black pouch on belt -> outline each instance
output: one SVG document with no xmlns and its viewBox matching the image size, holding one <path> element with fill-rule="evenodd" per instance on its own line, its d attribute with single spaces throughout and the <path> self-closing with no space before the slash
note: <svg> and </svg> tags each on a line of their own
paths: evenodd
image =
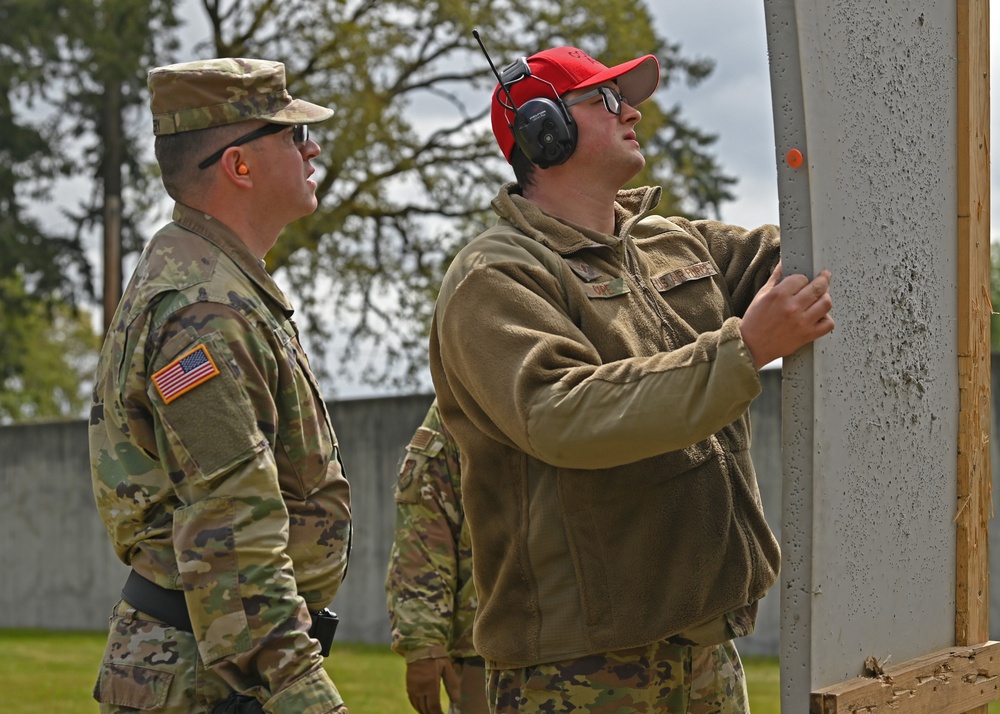
<svg viewBox="0 0 1000 714">
<path fill-rule="evenodd" d="M 264 714 L 263 707 L 255 697 L 234 692 L 229 697 L 218 704 L 212 709 L 212 714 Z"/>
<path fill-rule="evenodd" d="M 331 647 L 339 621 L 338 615 L 327 608 L 317 612 L 311 612 L 312 620 L 312 624 L 309 633 L 310 637 L 318 640 L 321 646 L 321 653 L 323 657 L 329 656 Z"/>
</svg>

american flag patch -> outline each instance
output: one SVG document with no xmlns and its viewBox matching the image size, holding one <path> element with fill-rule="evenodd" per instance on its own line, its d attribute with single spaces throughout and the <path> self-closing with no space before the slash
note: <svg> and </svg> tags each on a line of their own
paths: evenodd
<svg viewBox="0 0 1000 714">
<path fill-rule="evenodd" d="M 164 402 L 168 404 L 181 395 L 219 374 L 218 370 L 208 353 L 204 345 L 195 348 L 181 356 L 153 375 L 152 379 Z"/>
</svg>

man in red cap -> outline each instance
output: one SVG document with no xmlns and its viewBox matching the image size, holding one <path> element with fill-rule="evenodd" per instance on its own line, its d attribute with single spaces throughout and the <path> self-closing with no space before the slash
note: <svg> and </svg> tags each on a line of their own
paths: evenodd
<svg viewBox="0 0 1000 714">
<path fill-rule="evenodd" d="M 559 46 L 506 66 L 491 101 L 494 134 L 518 181 L 503 187 L 491 205 L 500 219 L 459 253 L 444 278 L 430 333 L 431 371 L 443 418 L 463 453 L 463 498 L 473 543 L 474 580 L 479 599 L 474 635 L 476 649 L 487 661 L 489 707 L 495 712 L 610 711 L 729 713 L 749 711 L 743 672 L 733 640 L 754 628 L 757 604 L 776 580 L 780 549 L 765 520 L 750 454 L 749 404 L 761 391 L 758 369 L 832 331 L 829 274 L 781 276 L 777 227 L 748 230 L 719 222 L 654 216 L 660 187 L 622 189 L 646 164 L 635 134 L 640 105 L 658 86 L 659 66 L 653 55 L 608 68 L 579 49 Z"/>
</svg>

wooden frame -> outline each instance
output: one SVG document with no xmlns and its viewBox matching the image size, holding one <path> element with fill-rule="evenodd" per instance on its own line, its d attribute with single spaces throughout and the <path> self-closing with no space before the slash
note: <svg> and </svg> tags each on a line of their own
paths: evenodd
<svg viewBox="0 0 1000 714">
<path fill-rule="evenodd" d="M 989 642 L 975 647 L 957 647 L 915 659 L 903 664 L 883 669 L 875 665 L 870 677 L 861 677 L 813 692 L 810 698 L 810 714 L 874 714 L 884 712 L 915 714 L 960 714 L 978 706 L 985 712 L 987 703 L 1000 698 L 1000 642 Z"/>
<path fill-rule="evenodd" d="M 958 0 L 958 102 L 958 187 L 959 295 L 958 328 L 960 392 L 959 396 L 960 416 L 958 466 L 956 619 L 955 624 L 956 645 L 970 645 L 988 640 L 989 576 L 987 521 L 991 516 L 990 421 L 990 264 L 989 69 L 989 0 Z"/>
</svg>

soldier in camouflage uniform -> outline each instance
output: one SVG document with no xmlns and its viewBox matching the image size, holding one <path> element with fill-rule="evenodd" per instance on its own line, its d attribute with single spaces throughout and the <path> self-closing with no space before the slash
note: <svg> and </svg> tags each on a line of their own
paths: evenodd
<svg viewBox="0 0 1000 714">
<path fill-rule="evenodd" d="M 410 701 L 419 714 L 441 714 L 440 687 L 443 680 L 451 703 L 450 714 L 485 714 L 487 710 L 483 661 L 473 648 L 472 633 L 477 598 L 472 578 L 471 540 L 462 505 L 459 449 L 444 427 L 435 401 L 408 446 L 395 491 L 396 524 L 386 583 L 388 607 L 392 628 L 392 649 L 407 659 L 406 686 Z"/>
<path fill-rule="evenodd" d="M 264 257 L 286 224 L 316 210 L 315 183 L 309 179 L 320 147 L 308 138 L 307 125 L 330 118 L 332 110 L 288 96 L 283 64 L 260 60 L 218 59 L 160 67 L 149 72 L 156 155 L 168 194 L 176 201 L 172 222 L 157 232 L 144 250 L 115 315 L 99 360 L 89 431 L 93 485 L 97 506 L 118 556 L 133 569 L 110 621 L 110 634 L 93 694 L 103 712 L 206 714 L 215 710 L 302 714 L 347 713 L 341 697 L 323 666 L 318 629 L 346 571 L 351 535 L 350 490 L 342 470 L 338 443 L 321 395 L 302 348 L 289 301 L 265 269 Z"/>
</svg>

